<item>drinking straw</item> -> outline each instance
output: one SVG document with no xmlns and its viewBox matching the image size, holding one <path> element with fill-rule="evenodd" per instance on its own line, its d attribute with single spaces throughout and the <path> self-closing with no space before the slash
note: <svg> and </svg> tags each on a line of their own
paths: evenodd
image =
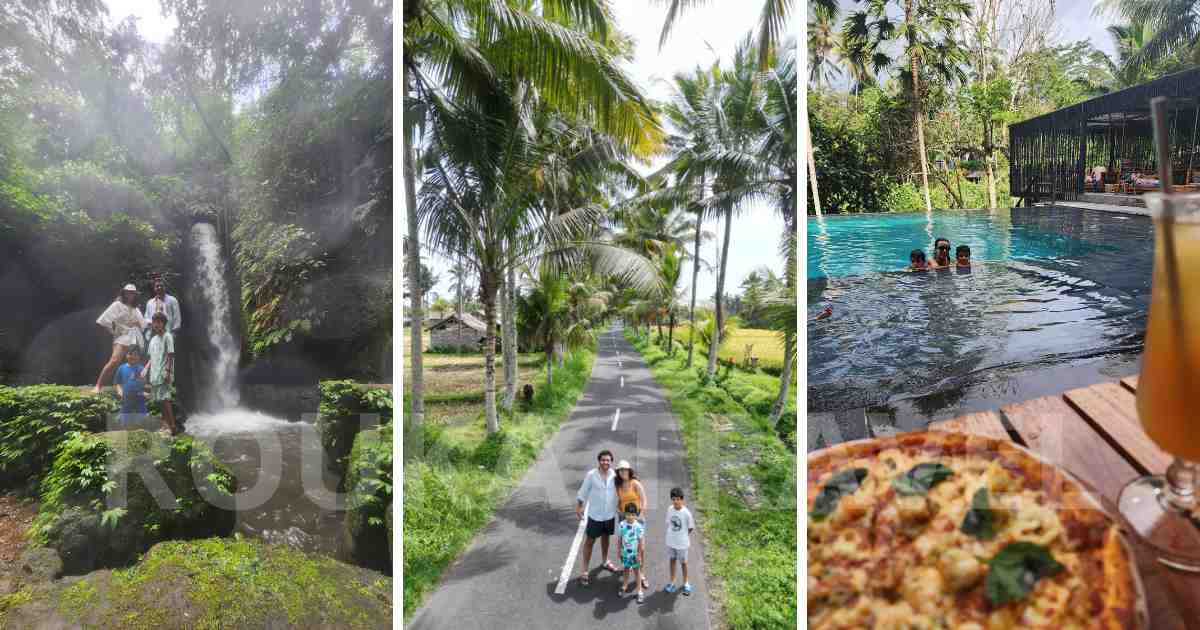
<svg viewBox="0 0 1200 630">
<path fill-rule="evenodd" d="M 1172 172 L 1172 165 L 1166 121 L 1168 98 L 1163 96 L 1152 98 L 1150 103 L 1155 144 L 1157 153 L 1160 184 L 1163 196 L 1158 228 L 1163 230 L 1164 262 L 1172 310 L 1172 319 L 1175 325 L 1178 338 L 1182 343 L 1184 329 L 1179 302 L 1182 298 L 1179 291 L 1173 229 L 1174 211 L 1171 198 L 1173 187 L 1171 180 Z"/>
</svg>

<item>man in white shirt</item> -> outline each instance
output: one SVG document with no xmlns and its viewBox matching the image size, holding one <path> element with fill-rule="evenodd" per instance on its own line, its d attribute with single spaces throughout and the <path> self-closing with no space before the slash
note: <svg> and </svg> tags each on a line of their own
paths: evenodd
<svg viewBox="0 0 1200 630">
<path fill-rule="evenodd" d="M 149 331 L 154 315 L 161 312 L 167 317 L 167 323 L 166 330 L 176 337 L 181 324 L 181 313 L 179 304 L 176 298 L 166 293 L 165 286 L 162 281 L 155 281 L 154 286 L 154 295 L 146 304 L 144 316 L 147 338 L 149 337 Z"/>
<path fill-rule="evenodd" d="M 579 578 L 581 584 L 586 586 L 590 583 L 589 568 L 594 542 L 599 537 L 601 541 L 601 548 L 604 568 L 615 573 L 617 569 L 608 559 L 610 537 L 614 534 L 615 528 L 617 496 L 615 482 L 615 472 L 611 468 L 613 456 L 609 450 L 602 450 L 598 456 L 598 467 L 587 472 L 577 495 L 576 513 L 579 519 L 585 518 L 585 506 L 587 519 L 586 534 L 583 551 L 583 571 Z"/>
</svg>

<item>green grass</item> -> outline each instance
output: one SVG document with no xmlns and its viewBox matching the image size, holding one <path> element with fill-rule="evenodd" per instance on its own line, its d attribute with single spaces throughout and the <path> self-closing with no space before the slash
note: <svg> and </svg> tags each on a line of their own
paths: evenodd
<svg viewBox="0 0 1200 630">
<path fill-rule="evenodd" d="M 525 408 L 519 403 L 512 417 L 501 417 L 501 433 L 488 437 L 483 421 L 482 402 L 456 402 L 457 412 L 452 415 L 438 413 L 438 404 L 427 406 L 427 422 L 419 429 L 410 429 L 405 441 L 403 550 L 404 554 L 404 617 L 412 615 L 436 586 L 446 568 L 466 547 L 509 493 L 537 455 L 546 439 L 556 432 L 589 380 L 594 354 L 590 351 L 581 351 L 568 357 L 565 369 L 555 372 L 555 387 L 544 387 L 544 372 L 535 365 L 530 366 L 541 378 L 522 370 L 523 381 L 534 382 L 536 392 L 532 404 Z M 454 384 L 450 389 L 464 391 L 461 377 L 440 380 L 425 373 L 433 397 L 446 394 L 437 386 Z M 482 390 L 482 369 L 478 373 L 478 389 Z M 526 356 L 518 363 L 526 365 Z"/>
<path fill-rule="evenodd" d="M 724 383 L 700 384 L 697 367 L 685 368 L 686 350 L 669 358 L 661 348 L 627 330 L 626 334 L 650 366 L 658 383 L 668 390 L 673 411 L 681 424 L 693 486 L 689 502 L 698 512 L 698 526 L 705 536 L 708 570 L 715 579 L 713 595 L 723 607 L 725 627 L 741 629 L 796 628 L 796 456 L 776 434 L 765 413 L 748 410 L 727 389 L 730 379 L 741 377 L 736 370 Z M 745 478 L 753 479 L 753 484 L 741 483 Z M 753 496 L 744 491 L 753 485 Z"/>
</svg>

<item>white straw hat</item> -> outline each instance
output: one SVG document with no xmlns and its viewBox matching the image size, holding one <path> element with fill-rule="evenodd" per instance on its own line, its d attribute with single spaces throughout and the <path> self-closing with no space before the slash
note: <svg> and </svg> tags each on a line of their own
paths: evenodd
<svg viewBox="0 0 1200 630">
<path fill-rule="evenodd" d="M 632 470 L 632 466 L 628 460 L 620 460 L 620 461 L 614 470 L 618 471 L 622 469 L 628 469 Z"/>
<path fill-rule="evenodd" d="M 128 291 L 137 292 L 138 290 L 134 284 L 130 283 L 131 284 L 127 284 L 123 287 L 123 291 Z"/>
</svg>

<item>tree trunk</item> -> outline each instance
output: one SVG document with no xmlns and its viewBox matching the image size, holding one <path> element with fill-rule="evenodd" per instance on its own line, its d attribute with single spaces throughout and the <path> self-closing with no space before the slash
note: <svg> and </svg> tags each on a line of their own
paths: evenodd
<svg viewBox="0 0 1200 630">
<path fill-rule="evenodd" d="M 502 290 L 504 295 L 502 317 L 502 327 L 503 337 L 502 348 L 504 364 L 505 388 L 503 400 L 503 408 L 507 411 L 512 411 L 515 401 L 518 374 L 517 367 L 517 344 L 515 318 L 516 278 L 515 267 L 510 265 L 507 271 L 506 281 Z"/>
<path fill-rule="evenodd" d="M 700 251 L 703 213 L 702 209 L 698 208 L 695 230 L 694 248 L 693 271 L 689 312 L 688 352 L 686 365 L 688 369 L 692 368 L 696 320 L 695 319 L 696 291 L 698 277 L 698 267 L 700 260 Z M 700 188 L 700 196 L 702 201 L 705 187 L 705 178 L 702 174 Z"/>
<path fill-rule="evenodd" d="M 792 379 L 793 347 L 795 343 L 794 335 L 788 334 L 785 339 L 784 356 L 784 362 L 782 372 L 779 392 L 770 414 L 770 420 L 772 424 L 776 424 L 780 418 L 785 408 Z"/>
<path fill-rule="evenodd" d="M 549 388 L 553 386 L 553 358 L 552 343 L 548 341 L 544 349 L 544 353 L 546 368 L 547 387 Z"/>
<path fill-rule="evenodd" d="M 707 374 L 711 379 L 715 374 L 717 357 L 721 343 L 721 329 L 724 322 L 723 309 L 723 292 L 731 233 L 732 217 L 732 209 L 727 211 L 718 275 L 715 299 L 715 324 L 712 344 L 709 352 L 707 368 Z"/>
<path fill-rule="evenodd" d="M 992 161 L 992 155 L 985 156 L 986 173 L 989 203 L 989 209 L 995 209 L 997 205 L 995 178 Z"/>
<path fill-rule="evenodd" d="M 932 212 L 928 179 L 928 170 L 923 125 L 923 111 L 918 71 L 918 58 L 910 53 L 910 68 L 914 101 L 914 122 L 917 136 L 921 170 L 922 185 L 926 210 L 927 214 Z M 906 0 L 905 20 L 911 33 L 915 27 L 912 21 L 914 17 L 913 6 L 913 0 Z"/>
<path fill-rule="evenodd" d="M 821 207 L 819 199 L 817 177 L 814 154 L 809 126 L 807 119 L 803 121 L 807 159 L 809 172 L 809 182 L 816 216 L 821 217 L 822 213 Z"/>
<path fill-rule="evenodd" d="M 496 401 L 495 347 L 496 335 L 496 300 L 498 288 L 497 272 L 488 268 L 481 273 L 481 296 L 484 302 L 485 322 L 486 326 L 484 350 L 485 356 L 485 411 L 486 425 L 488 434 L 496 434 L 500 429 Z"/>
<path fill-rule="evenodd" d="M 672 312 L 669 319 L 668 350 L 668 355 L 672 357 L 674 352 L 673 339 L 673 332 L 675 325 L 675 316 L 674 312 Z"/>
<path fill-rule="evenodd" d="M 411 344 L 410 349 L 410 366 L 408 380 L 411 385 L 409 394 L 410 399 L 409 420 L 410 426 L 420 426 L 423 422 L 424 407 L 423 390 L 423 345 L 422 341 L 423 325 L 422 298 L 420 283 L 420 259 L 419 230 L 415 195 L 416 177 L 413 149 L 410 134 L 402 130 L 404 149 L 404 164 L 406 215 L 409 246 L 407 250 L 408 266 L 408 286 L 410 293 L 409 332 Z M 402 79 L 402 86 L 407 87 L 407 71 Z"/>
</svg>

